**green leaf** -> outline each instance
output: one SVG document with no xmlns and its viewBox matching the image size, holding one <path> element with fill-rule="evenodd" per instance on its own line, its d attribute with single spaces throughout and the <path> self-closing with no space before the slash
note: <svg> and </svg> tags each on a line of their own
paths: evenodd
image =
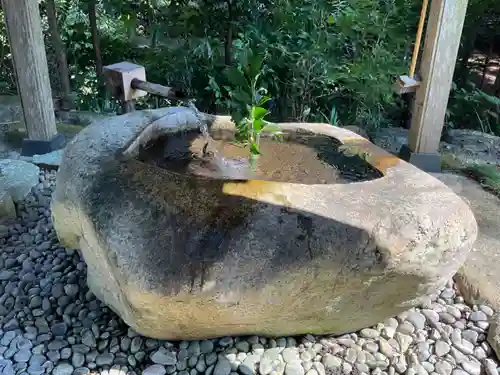
<svg viewBox="0 0 500 375">
<path fill-rule="evenodd" d="M 248 65 L 246 70 L 249 77 L 253 80 L 258 76 L 261 71 L 263 63 L 265 59 L 265 54 L 253 54 L 248 60 Z"/>
<path fill-rule="evenodd" d="M 335 23 L 335 19 L 334 15 L 329 15 L 328 20 L 327 18 L 327 22 L 329 25 L 333 25 Z"/>
<path fill-rule="evenodd" d="M 233 121 L 238 129 L 241 127 L 246 127 L 246 123 L 243 121 L 247 121 L 246 120 L 244 116 L 241 112 L 237 111 L 234 111 L 231 116 Z"/>
<path fill-rule="evenodd" d="M 247 92 L 240 89 L 233 91 L 230 94 L 232 98 L 236 101 L 237 101 L 242 105 L 246 105 L 246 104 L 251 102 L 251 95 Z"/>
<path fill-rule="evenodd" d="M 495 105 L 500 106 L 500 98 L 498 97 L 492 96 L 487 94 L 483 92 L 481 92 L 481 96 L 489 103 L 493 105 Z"/>
<path fill-rule="evenodd" d="M 230 83 L 237 87 L 241 88 L 248 89 L 250 86 L 247 80 L 242 72 L 238 69 L 234 67 L 228 70 L 226 74 L 228 79 Z"/>
<path fill-rule="evenodd" d="M 335 105 L 333 105 L 331 110 L 330 117 L 330 124 L 335 126 L 338 125 L 338 116 L 337 111 Z"/>
<path fill-rule="evenodd" d="M 251 110 L 251 114 L 252 118 L 257 119 L 263 119 L 266 115 L 270 113 L 268 110 L 262 107 L 257 107 L 253 106 Z"/>
<path fill-rule="evenodd" d="M 268 101 L 272 99 L 268 96 L 265 95 L 258 97 L 258 105 L 261 106 L 268 102 Z"/>
<path fill-rule="evenodd" d="M 253 121 L 253 126 L 252 124 L 253 132 L 256 134 L 260 134 L 262 130 L 266 123 L 265 121 L 261 119 L 258 119 Z"/>
<path fill-rule="evenodd" d="M 251 142 L 250 149 L 251 154 L 255 155 L 259 155 L 261 154 L 259 148 L 259 147 L 255 142 Z"/>
</svg>

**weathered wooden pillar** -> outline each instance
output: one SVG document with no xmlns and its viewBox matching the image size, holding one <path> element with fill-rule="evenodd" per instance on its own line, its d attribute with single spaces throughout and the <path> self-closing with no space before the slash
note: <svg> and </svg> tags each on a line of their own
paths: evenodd
<svg viewBox="0 0 500 375">
<path fill-rule="evenodd" d="M 401 152 L 401 157 L 422 169 L 430 172 L 439 171 L 441 166 L 440 157 L 438 151 L 450 92 L 467 8 L 467 0 L 432 0 L 431 5 L 423 54 L 420 69 L 422 83 L 416 93 L 414 104 L 412 122 L 409 134 L 409 144 Z"/>
<path fill-rule="evenodd" d="M 27 128 L 28 138 L 24 140 L 22 153 L 26 155 L 41 154 L 53 151 L 64 145 L 64 137 L 57 133 L 47 61 L 42 31 L 38 1 L 34 0 L 1 0 L 4 12 L 11 50 L 16 73 L 18 89 L 21 99 L 25 123 Z"/>
</svg>

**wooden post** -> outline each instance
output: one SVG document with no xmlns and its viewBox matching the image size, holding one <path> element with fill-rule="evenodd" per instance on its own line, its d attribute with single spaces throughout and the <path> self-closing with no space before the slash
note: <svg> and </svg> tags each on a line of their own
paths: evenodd
<svg viewBox="0 0 500 375">
<path fill-rule="evenodd" d="M 18 87 L 28 134 L 28 138 L 25 142 L 28 150 L 23 143 L 23 154 L 27 155 L 37 153 L 49 152 L 61 145 L 61 140 L 57 133 L 47 61 L 42 32 L 38 2 L 33 0 L 1 0 L 5 15 L 5 19 L 16 73 Z"/>
<path fill-rule="evenodd" d="M 421 66 L 421 72 L 422 83 L 416 94 L 414 105 L 412 122 L 409 137 L 409 150 L 411 162 L 424 169 L 431 170 L 440 169 L 440 164 L 438 152 L 441 135 L 444 124 L 447 105 L 451 88 L 461 36 L 467 8 L 467 0 L 432 0 Z"/>
</svg>

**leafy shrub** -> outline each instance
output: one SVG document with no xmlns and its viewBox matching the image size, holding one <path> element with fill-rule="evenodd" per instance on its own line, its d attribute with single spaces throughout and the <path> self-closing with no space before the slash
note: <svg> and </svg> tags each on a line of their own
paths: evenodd
<svg viewBox="0 0 500 375">
<path fill-rule="evenodd" d="M 477 89 L 474 84 L 470 83 L 466 87 L 458 88 L 454 84 L 448 106 L 446 126 L 450 128 L 464 128 L 480 130 L 481 131 L 500 135 L 500 98 L 488 94 L 481 90 Z"/>
<path fill-rule="evenodd" d="M 226 85 L 226 41 L 229 24 L 232 28 L 233 38 L 230 48 L 230 60 L 235 61 L 247 50 L 261 50 L 269 56 L 259 80 L 272 98 L 272 119 L 283 121 L 332 121 L 336 124 L 356 124 L 365 128 L 385 126 L 396 122 L 400 112 L 399 97 L 393 94 L 392 87 L 395 77 L 405 72 L 420 3 L 416 0 L 341 0 L 312 2 L 307 0 L 233 1 L 231 15 L 225 1 L 206 2 L 172 1 L 141 2 L 106 0 L 98 6 L 102 56 L 105 64 L 128 60 L 145 66 L 150 81 L 182 88 L 189 96 L 197 98 L 197 105 L 201 110 L 214 111 L 227 110 L 228 93 L 213 91 Z M 84 5 L 72 0 L 65 0 L 65 4 L 72 3 L 61 16 L 61 30 L 67 46 L 73 82 L 80 93 L 80 105 L 89 109 L 113 107 L 103 93 L 97 95 L 98 82 L 93 71 L 93 54 L 90 33 Z M 170 104 L 165 100 L 147 99 L 138 103 L 138 108 Z"/>
<path fill-rule="evenodd" d="M 273 99 L 268 104 L 272 109 L 272 121 L 325 121 L 337 125 L 357 125 L 368 130 L 385 126 L 402 124 L 408 109 L 391 89 L 395 78 L 407 71 L 422 0 L 236 0 L 226 1 L 172 0 L 97 0 L 97 11 L 103 61 L 107 64 L 128 60 L 145 66 L 149 81 L 178 87 L 195 99 L 200 110 L 213 112 L 228 111 L 230 104 L 227 76 L 227 61 L 236 66 L 246 52 L 260 50 L 268 56 L 263 66 L 259 81 Z M 95 61 L 87 12 L 87 0 L 56 0 L 61 36 L 66 45 L 72 85 L 79 94 L 79 108 L 100 111 L 115 111 L 118 105 L 101 87 L 94 68 Z M 455 88 L 452 92 L 446 126 L 485 129 L 499 133 L 497 99 L 474 88 Z M 458 67 L 467 67 L 466 60 L 477 34 L 499 33 L 487 22 L 498 2 L 471 0 Z M 9 93 L 16 89 L 5 30 L 0 8 L 0 92 Z M 148 97 L 137 102 L 137 108 L 157 107 L 173 104 L 164 99 Z M 52 52 L 47 38 L 49 57 Z M 57 85 L 57 76 L 50 80 Z M 483 25 L 478 32 L 476 24 Z"/>
</svg>

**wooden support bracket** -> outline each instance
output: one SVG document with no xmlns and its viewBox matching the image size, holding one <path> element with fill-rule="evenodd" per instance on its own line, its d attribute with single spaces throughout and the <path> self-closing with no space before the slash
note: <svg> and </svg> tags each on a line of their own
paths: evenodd
<svg viewBox="0 0 500 375">
<path fill-rule="evenodd" d="M 402 75 L 404 76 L 400 76 L 398 80 L 394 86 L 394 91 L 397 93 L 402 94 L 413 93 L 417 91 L 421 84 L 421 81 L 415 79 L 406 75 Z"/>
<path fill-rule="evenodd" d="M 155 95 L 164 97 L 168 99 L 180 99 L 185 97 L 180 90 L 158 84 L 151 83 L 146 81 L 145 67 L 128 62 L 121 62 L 116 64 L 105 66 L 103 70 L 107 85 L 111 91 L 113 96 L 121 102 L 123 112 L 127 113 L 135 110 L 135 100 L 145 96 L 149 93 Z"/>
</svg>

